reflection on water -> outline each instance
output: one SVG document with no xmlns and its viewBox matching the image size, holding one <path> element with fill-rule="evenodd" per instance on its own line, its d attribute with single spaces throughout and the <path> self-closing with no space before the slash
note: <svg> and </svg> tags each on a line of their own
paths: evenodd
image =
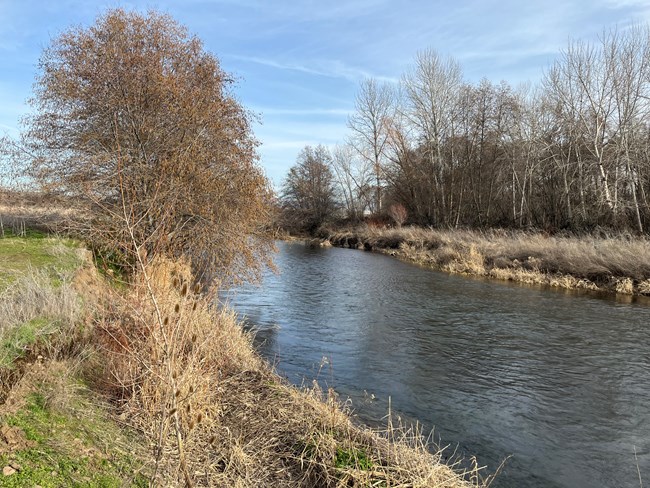
<svg viewBox="0 0 650 488">
<path fill-rule="evenodd" d="M 290 381 L 299 384 L 316 378 L 352 400 L 355 411 L 364 422 L 376 424 L 386 415 L 390 396 L 393 410 L 434 430 L 444 444 L 458 445 L 461 453 L 476 455 L 480 463 L 494 469 L 507 455 L 513 455 L 493 487 L 558 487 L 639 486 L 637 462 L 643 476 L 650 480 L 650 306 L 487 282 L 432 272 L 382 255 L 342 249 L 311 249 L 299 244 L 280 243 L 277 259 L 280 275 L 267 275 L 261 287 L 245 287 L 229 293 L 230 303 L 258 330 L 257 339 L 261 351 Z"/>
</svg>

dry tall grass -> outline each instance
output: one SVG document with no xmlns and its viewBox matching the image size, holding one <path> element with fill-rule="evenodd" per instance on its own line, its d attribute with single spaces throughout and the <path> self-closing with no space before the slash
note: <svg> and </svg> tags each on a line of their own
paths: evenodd
<svg viewBox="0 0 650 488">
<path fill-rule="evenodd" d="M 88 220 L 89 212 L 78 200 L 74 201 L 68 198 L 35 192 L 12 191 L 0 188 L 0 237 L 4 233 L 11 231 L 16 235 L 27 228 L 45 231 L 64 231 Z M 72 225 L 73 221 L 77 224 Z"/>
<path fill-rule="evenodd" d="M 498 231 L 437 230 L 420 228 L 380 229 L 363 226 L 352 229 L 336 231 L 322 229 L 320 236 L 339 246 L 380 250 L 400 255 L 407 259 L 449 272 L 475 275 L 528 283 L 535 283 L 566 288 L 579 288 L 610 291 L 627 294 L 650 295 L 650 242 L 645 238 L 630 238 L 626 236 L 608 237 L 557 237 L 537 233 Z"/>
<path fill-rule="evenodd" d="M 80 298 L 69 280 L 65 280 L 56 286 L 53 285 L 51 275 L 45 269 L 31 269 L 17 281 L 0 293 L 0 400 L 5 397 L 15 381 L 22 375 L 22 363 L 40 355 L 51 358 L 56 358 L 64 351 L 78 350 L 83 348 L 83 327 L 81 327 L 82 310 Z"/>
<path fill-rule="evenodd" d="M 32 268 L 0 293 L 0 406 L 4 401 L 16 382 L 19 381 L 29 363 L 39 357 L 53 358 L 78 354 L 84 349 L 88 331 L 84 329 L 83 312 L 81 300 L 70 279 L 65 279 L 59 283 L 53 285 L 51 273 L 44 268 Z"/>
<path fill-rule="evenodd" d="M 102 368 L 98 368 L 97 383 L 120 404 L 125 418 L 151 441 L 153 485 L 162 486 L 297 487 L 385 486 L 390 487 L 456 487 L 481 485 L 478 468 L 471 474 L 459 472 L 442 463 L 440 454 L 432 454 L 418 433 L 392 427 L 382 434 L 355 426 L 333 392 L 324 393 L 317 389 L 299 390 L 283 382 L 254 352 L 250 336 L 244 332 L 231 311 L 214 307 L 207 295 L 195 293 L 187 264 L 159 261 L 105 312 L 99 324 Z"/>
<path fill-rule="evenodd" d="M 32 268 L 6 289 L 0 293 L 0 336 L 10 329 L 26 322 L 41 318 L 60 323 L 75 323 L 80 314 L 81 304 L 70 280 L 65 279 L 57 286 L 53 286 L 50 271 L 40 268 Z"/>
</svg>

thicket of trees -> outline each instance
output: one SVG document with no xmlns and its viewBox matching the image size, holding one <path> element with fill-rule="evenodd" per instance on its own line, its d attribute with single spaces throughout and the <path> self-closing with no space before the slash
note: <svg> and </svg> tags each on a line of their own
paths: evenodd
<svg viewBox="0 0 650 488">
<path fill-rule="evenodd" d="M 23 140 L 15 145 L 17 158 L 28 166 L 24 169 L 40 186 L 88 202 L 91 218 L 88 227 L 75 229 L 91 244 L 111 251 L 124 264 L 150 260 L 153 256 L 190 257 L 196 269 L 244 279 L 259 269 L 260 259 L 271 245 L 263 229 L 270 215 L 272 192 L 258 163 L 257 144 L 251 129 L 251 116 L 231 94 L 232 77 L 221 69 L 218 59 L 203 48 L 202 42 L 169 16 L 154 12 L 145 15 L 118 9 L 109 11 L 88 28 L 74 27 L 53 40 L 41 57 L 32 105 L 35 111 L 27 118 Z"/>
<path fill-rule="evenodd" d="M 486 80 L 473 84 L 464 81 L 459 63 L 430 50 L 420 53 L 397 87 L 368 79 L 361 84 L 354 114 L 349 118 L 350 139 L 326 158 L 337 183 L 333 193 L 339 203 L 339 217 L 357 218 L 365 213 L 389 214 L 392 206 L 401 205 L 406 209 L 408 222 L 441 227 L 497 227 L 590 230 L 600 226 L 647 232 L 650 225 L 650 29 L 644 25 L 624 30 L 605 32 L 597 43 L 572 41 L 548 70 L 539 85 L 514 88 L 504 82 L 496 84 Z"/>
</svg>

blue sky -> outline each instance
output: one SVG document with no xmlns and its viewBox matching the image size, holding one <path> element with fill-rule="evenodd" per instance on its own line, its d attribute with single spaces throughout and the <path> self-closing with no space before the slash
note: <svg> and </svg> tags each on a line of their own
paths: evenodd
<svg viewBox="0 0 650 488">
<path fill-rule="evenodd" d="M 71 25 L 90 25 L 100 12 L 109 7 L 144 10 L 152 8 L 169 13 L 205 41 L 205 47 L 221 59 L 224 68 L 238 76 L 237 96 L 244 105 L 261 115 L 262 124 L 254 128 L 260 142 L 261 163 L 276 186 L 280 183 L 302 147 L 320 143 L 332 145 L 345 140 L 347 115 L 353 110 L 355 93 L 359 82 L 369 76 L 390 81 L 397 81 L 410 65 L 417 51 L 431 48 L 460 60 L 467 81 L 477 81 L 483 77 L 496 81 L 505 80 L 514 85 L 527 81 L 536 82 L 570 38 L 594 39 L 604 28 L 650 21 L 650 0 L 530 0 L 455 0 L 333 0 L 316 2 L 311 0 L 208 0 L 124 2 L 0 0 L 0 133 L 18 134 L 20 117 L 27 112 L 26 100 L 30 95 L 40 51 L 58 34 Z"/>
</svg>

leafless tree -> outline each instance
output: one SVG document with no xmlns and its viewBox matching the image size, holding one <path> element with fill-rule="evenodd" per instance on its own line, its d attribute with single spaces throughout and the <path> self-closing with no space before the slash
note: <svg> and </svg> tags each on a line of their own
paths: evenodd
<svg viewBox="0 0 650 488">
<path fill-rule="evenodd" d="M 362 82 L 356 97 L 355 112 L 348 120 L 348 127 L 352 130 L 351 143 L 361 158 L 371 165 L 374 173 L 375 197 L 373 204 L 373 209 L 376 214 L 382 211 L 382 186 L 384 185 L 383 170 L 386 160 L 387 143 L 388 139 L 387 122 L 392 119 L 395 109 L 395 97 L 394 88 L 387 84 L 381 84 L 371 78 Z"/>
<path fill-rule="evenodd" d="M 462 73 L 459 63 L 451 57 L 446 58 L 431 49 L 417 53 L 414 66 L 403 78 L 402 83 L 406 98 L 407 112 L 410 121 L 416 129 L 420 143 L 430 167 L 435 186 L 431 190 L 439 203 L 434 216 L 436 220 L 444 219 L 447 214 L 445 203 L 446 197 L 443 183 L 446 161 L 443 155 L 443 146 L 446 140 L 454 135 L 454 113 L 462 81 Z"/>
<path fill-rule="evenodd" d="M 640 198 L 638 194 L 640 188 L 643 198 L 644 186 L 639 182 L 644 158 L 638 156 L 637 147 L 643 146 L 644 130 L 644 123 L 650 115 L 650 107 L 648 101 L 648 82 L 650 78 L 650 31 L 648 27 L 634 26 L 623 36 L 614 31 L 603 37 L 603 49 L 608 60 L 607 64 L 613 71 L 613 94 L 615 99 L 618 133 L 616 140 L 618 148 L 617 155 L 619 159 L 617 166 L 625 173 L 625 185 L 623 189 L 628 196 L 637 230 L 642 233 L 644 229 L 641 212 Z M 644 197 L 645 208 L 648 202 Z"/>
<path fill-rule="evenodd" d="M 562 163 L 566 201 L 569 206 L 572 192 L 571 183 L 577 181 L 582 215 L 591 214 L 590 219 L 599 222 L 611 215 L 611 222 L 617 225 L 631 217 L 638 232 L 643 232 L 643 221 L 647 208 L 643 178 L 645 163 L 643 156 L 636 150 L 644 146 L 648 127 L 648 49 L 648 28 L 636 27 L 621 31 L 605 31 L 597 43 L 573 41 L 545 77 L 544 83 L 549 98 L 555 106 L 557 131 L 564 133 L 551 155 Z M 595 211 L 586 209 L 593 194 Z M 569 210 L 569 219 L 573 221 L 573 213 Z M 559 154 L 564 147 L 564 155 Z"/>
<path fill-rule="evenodd" d="M 371 207 L 373 198 L 372 187 L 373 167 L 368 159 L 359 156 L 358 152 L 350 143 L 339 145 L 335 147 L 332 155 L 332 167 L 339 190 L 348 218 L 356 220 L 363 216 L 365 210 Z"/>
<path fill-rule="evenodd" d="M 291 167 L 282 188 L 282 202 L 286 221 L 295 229 L 312 232 L 318 228 L 327 218 L 331 217 L 337 208 L 335 197 L 334 177 L 331 169 L 332 159 L 330 154 L 326 147 L 320 145 L 315 148 L 307 146 L 302 150 L 298 157 L 295 165 Z"/>
<path fill-rule="evenodd" d="M 387 96 L 372 79 L 363 84 L 357 98 L 357 111 L 349 122 L 355 149 L 372 168 L 376 192 L 373 208 L 402 204 L 412 223 L 445 227 L 537 227 L 552 232 L 562 229 L 591 230 L 602 226 L 646 232 L 650 223 L 650 30 L 649 26 L 634 26 L 625 29 L 605 31 L 596 42 L 571 41 L 538 85 L 515 90 L 504 82 L 464 83 L 458 63 L 429 49 L 418 54 L 412 68 L 404 75 L 400 87 Z M 355 198 L 350 155 L 344 151 L 335 157 L 334 169 L 341 188 L 345 207 L 350 211 Z"/>
</svg>

